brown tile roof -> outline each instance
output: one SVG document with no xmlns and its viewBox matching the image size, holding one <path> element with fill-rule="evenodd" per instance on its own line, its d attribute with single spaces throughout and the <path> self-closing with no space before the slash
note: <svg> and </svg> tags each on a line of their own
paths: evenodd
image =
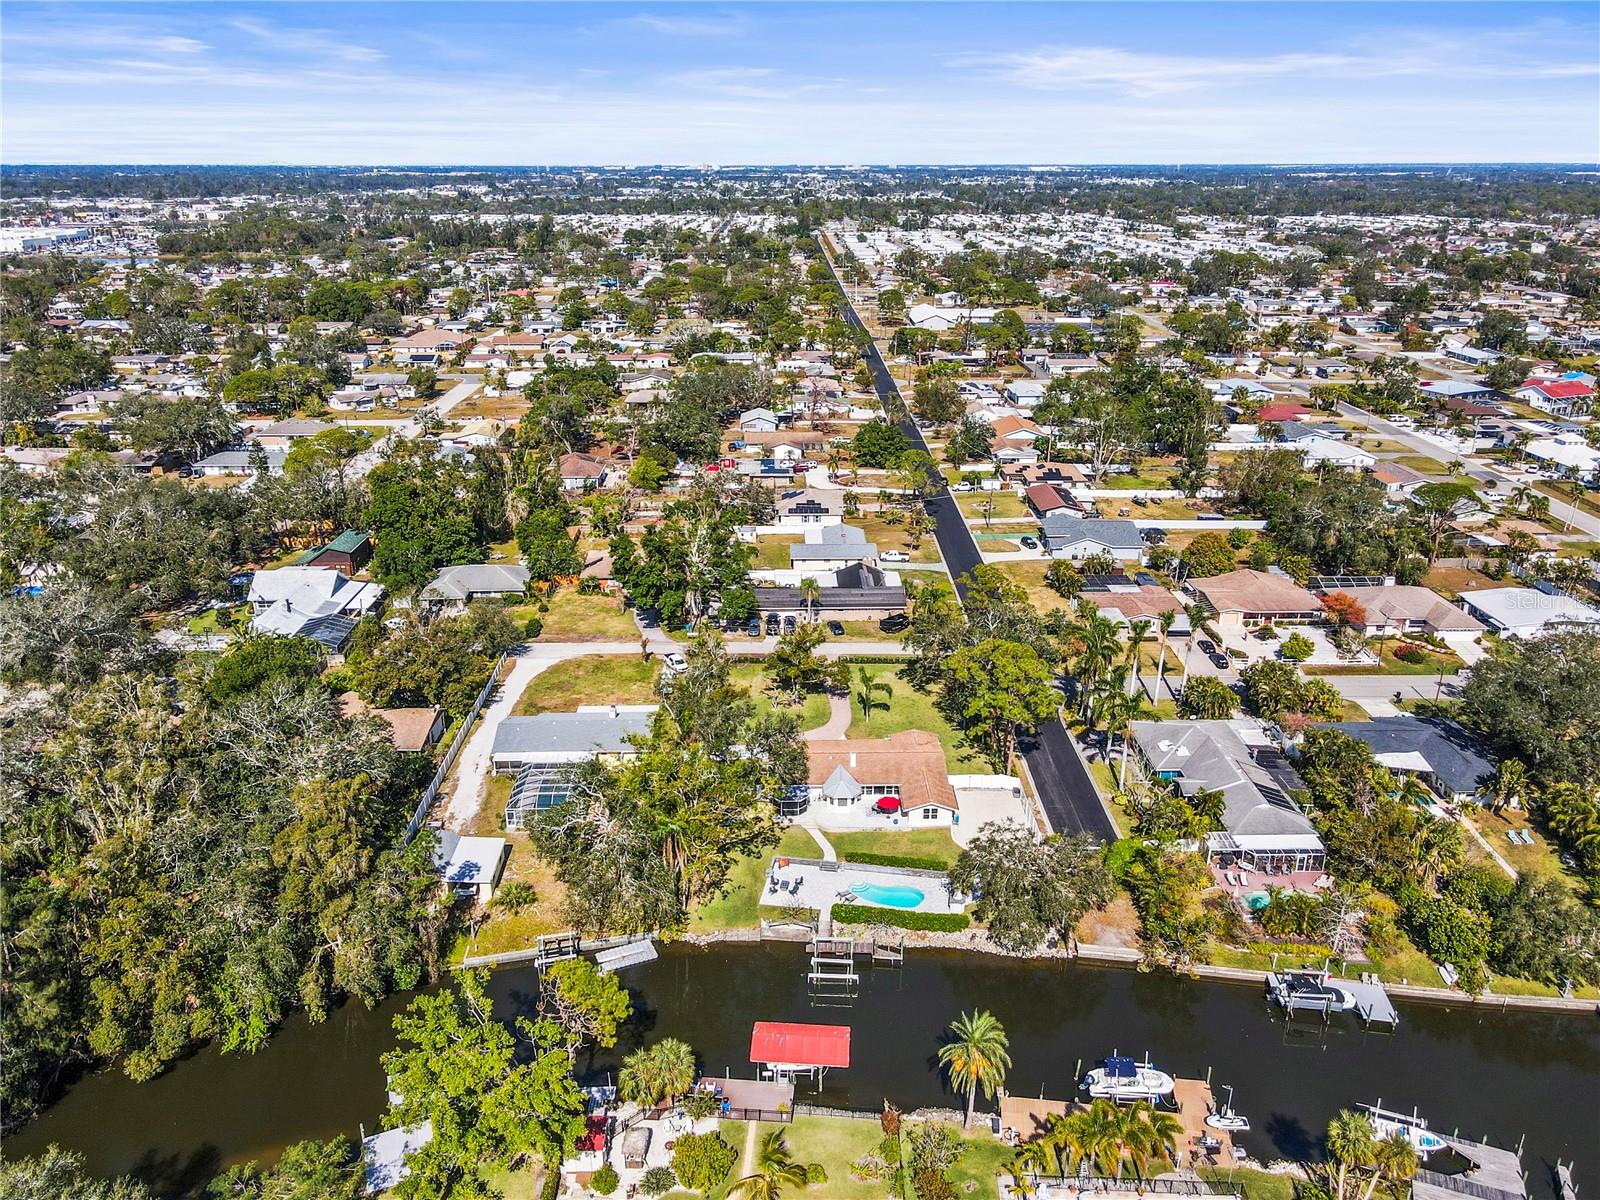
<svg viewBox="0 0 1600 1200">
<path fill-rule="evenodd" d="M 1314 595 L 1287 578 L 1270 573 L 1251 569 L 1242 569 L 1212 577 L 1191 580 L 1189 586 L 1218 612 L 1286 613 L 1319 612 L 1322 606 Z"/>
<path fill-rule="evenodd" d="M 435 707 L 380 708 L 369 705 L 353 692 L 345 692 L 338 698 L 342 714 L 348 719 L 366 715 L 380 718 L 390 726 L 392 740 L 397 750 L 408 752 L 421 751 L 429 745 L 429 735 L 443 710 Z"/>
<path fill-rule="evenodd" d="M 1142 585 L 1135 589 L 1106 592 L 1085 592 L 1080 594 L 1082 598 L 1087 598 L 1099 609 L 1114 609 L 1130 620 L 1155 617 L 1164 612 L 1181 610 L 1183 606 L 1176 596 L 1165 588 L 1154 585 Z"/>
<path fill-rule="evenodd" d="M 943 749 L 936 735 L 922 730 L 906 730 L 882 739 L 817 740 L 807 742 L 808 782 L 819 787 L 841 765 L 861 785 L 898 785 L 903 811 L 930 804 L 936 804 L 952 810 L 958 810 L 957 798 L 950 781 Z"/>
</svg>

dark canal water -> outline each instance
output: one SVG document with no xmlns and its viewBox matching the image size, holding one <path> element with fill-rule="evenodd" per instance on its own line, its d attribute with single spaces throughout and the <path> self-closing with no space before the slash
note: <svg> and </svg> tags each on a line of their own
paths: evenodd
<svg viewBox="0 0 1600 1200">
<path fill-rule="evenodd" d="M 1548 1169 L 1557 1157 L 1577 1163 L 1575 1178 L 1589 1190 L 1600 1188 L 1600 1018 L 1507 1013 L 1406 1004 L 1396 1034 L 1367 1033 L 1351 1020 L 1283 1022 L 1255 989 L 1057 962 L 1029 962 L 924 950 L 912 951 L 904 969 L 867 971 L 851 1008 L 814 1008 L 807 996 L 802 946 L 668 947 L 658 961 L 621 973 L 638 1006 L 617 1053 L 579 1065 L 601 1077 L 623 1052 L 670 1034 L 694 1045 L 707 1072 L 750 1076 L 749 1027 L 757 1018 L 847 1023 L 853 1027 L 853 1064 L 829 1076 L 822 1103 L 876 1109 L 886 1097 L 902 1107 L 954 1103 L 935 1068 L 935 1053 L 945 1026 L 960 1011 L 987 1006 L 1009 1031 L 1014 1066 L 1007 1084 L 1014 1093 L 1070 1097 L 1074 1070 L 1114 1050 L 1144 1052 L 1169 1071 L 1234 1085 L 1236 1106 L 1255 1122 L 1243 1143 L 1263 1159 L 1314 1157 L 1321 1130 L 1339 1107 L 1381 1099 L 1392 1108 L 1418 1106 L 1436 1128 L 1513 1146 L 1526 1135 L 1524 1160 L 1534 1195 L 1548 1196 Z M 293 1140 L 376 1129 L 386 1100 L 378 1056 L 392 1045 L 390 1020 L 404 1002 L 398 999 L 376 1011 L 349 1005 L 317 1027 L 292 1019 L 265 1051 L 253 1056 L 201 1052 L 153 1082 L 135 1085 L 114 1072 L 88 1078 L 3 1147 L 8 1156 L 28 1154 L 53 1141 L 80 1150 L 100 1173 L 135 1171 L 176 1192 L 233 1162 L 270 1159 Z M 532 1009 L 534 973 L 513 969 L 493 976 L 492 991 L 504 1016 Z"/>
</svg>

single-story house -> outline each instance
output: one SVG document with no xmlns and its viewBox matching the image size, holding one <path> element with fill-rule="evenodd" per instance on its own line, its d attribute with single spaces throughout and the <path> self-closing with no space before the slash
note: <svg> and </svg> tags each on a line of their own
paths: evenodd
<svg viewBox="0 0 1600 1200">
<path fill-rule="evenodd" d="M 905 822 L 913 826 L 951 826 L 959 821 L 959 806 L 940 741 L 934 734 L 921 730 L 906 730 L 881 739 L 816 740 L 807 742 L 807 783 L 801 786 L 811 811 L 827 824 L 844 824 L 882 817 L 884 824 Z M 794 800 L 799 801 L 801 788 L 797 788 Z M 803 805 L 790 811 L 805 811 Z"/>
<path fill-rule="evenodd" d="M 1427 587 L 1392 584 L 1378 586 L 1355 586 L 1331 588 L 1328 593 L 1337 592 L 1354 598 L 1362 605 L 1366 616 L 1363 632 L 1369 636 L 1409 632 L 1477 635 L 1485 630 L 1483 624 Z"/>
<path fill-rule="evenodd" d="M 291 566 L 255 572 L 247 596 L 254 612 L 250 625 L 253 631 L 284 636 L 307 636 L 335 653 L 343 648 L 359 619 L 372 611 L 384 596 L 384 588 L 377 583 L 352 580 L 341 571 L 312 566 Z"/>
<path fill-rule="evenodd" d="M 1581 415 L 1589 409 L 1594 399 L 1594 387 L 1579 375 L 1548 378 L 1530 377 L 1513 395 L 1519 400 L 1552 415 L 1565 418 Z"/>
<path fill-rule="evenodd" d="M 876 562 L 878 555 L 878 546 L 868 541 L 864 530 L 845 524 L 833 524 L 807 530 L 805 542 L 789 546 L 791 568 L 798 570 L 836 571 L 859 563 Z"/>
<path fill-rule="evenodd" d="M 460 610 L 476 599 L 487 597 L 519 597 L 525 594 L 530 575 L 526 567 L 513 564 L 467 564 L 443 568 L 419 594 L 419 602 L 431 611 L 443 609 Z"/>
<path fill-rule="evenodd" d="M 563 490 L 578 491 L 588 488 L 600 488 L 604 486 L 609 467 L 607 463 L 590 455 L 574 452 L 562 455 L 557 464 L 557 469 Z"/>
<path fill-rule="evenodd" d="M 1060 509 L 1047 513 L 1041 523 L 1041 532 L 1044 549 L 1050 557 L 1079 561 L 1100 554 L 1108 554 L 1120 561 L 1143 562 L 1146 544 L 1138 528 L 1132 521 L 1080 517 Z"/>
<path fill-rule="evenodd" d="M 295 440 L 312 437 L 338 427 L 328 423 L 310 419 L 293 418 L 274 422 L 246 436 L 265 448 L 287 449 Z"/>
<path fill-rule="evenodd" d="M 419 753 L 437 744 L 447 727 L 445 712 L 439 706 L 387 708 L 368 705 L 355 692 L 346 692 L 339 697 L 340 710 L 346 717 L 370 716 L 383 720 L 390 728 L 392 742 L 397 750 L 406 753 Z"/>
<path fill-rule="evenodd" d="M 1206 838 L 1207 856 L 1225 864 L 1238 861 L 1266 870 L 1319 871 L 1325 862 L 1325 849 L 1312 824 L 1290 795 L 1304 784 L 1256 721 L 1238 720 L 1136 721 L 1130 725 L 1134 751 L 1150 774 L 1169 783 L 1185 798 L 1206 790 L 1223 793 L 1223 830 Z"/>
<path fill-rule="evenodd" d="M 1123 574 L 1085 577 L 1080 597 L 1094 603 L 1102 616 L 1122 624 L 1128 624 L 1135 620 L 1155 621 L 1162 613 L 1171 611 L 1179 613 L 1172 627 L 1171 633 L 1182 636 L 1189 632 L 1188 620 L 1179 598 L 1166 588 L 1153 581 L 1153 576 L 1141 572 L 1136 579 Z"/>
<path fill-rule="evenodd" d="M 887 584 L 885 574 L 869 563 L 861 562 L 846 566 L 833 572 L 831 582 L 823 572 L 818 577 L 822 592 L 814 606 L 803 600 L 799 587 L 775 587 L 757 586 L 753 588 L 759 610 L 763 616 L 770 614 L 817 620 L 874 620 L 905 612 L 907 598 L 904 586 Z"/>
<path fill-rule="evenodd" d="M 746 432 L 771 432 L 776 430 L 780 424 L 778 414 L 768 408 L 758 407 L 743 412 L 738 420 L 740 430 Z"/>
<path fill-rule="evenodd" d="M 1526 587 L 1502 587 L 1463 593 L 1460 598 L 1461 608 L 1504 636 L 1535 637 L 1554 630 L 1576 626 L 1600 625 L 1600 610 L 1562 593 Z"/>
<path fill-rule="evenodd" d="M 251 470 L 252 450 L 235 448 L 222 450 L 193 463 L 193 471 L 202 476 L 212 477 L 249 474 Z M 287 454 L 286 450 L 279 448 L 266 448 L 263 452 L 265 462 L 269 471 L 275 474 L 281 473 Z"/>
<path fill-rule="evenodd" d="M 1081 510 L 1076 501 L 1054 485 L 1040 482 L 1029 486 L 1025 491 L 1025 498 L 1029 506 L 1041 519 L 1058 510 L 1063 510 L 1073 514 Z"/>
<path fill-rule="evenodd" d="M 777 497 L 774 525 L 782 530 L 806 530 L 820 526 L 837 524 L 842 520 L 843 506 L 843 493 L 839 491 L 805 488 L 783 492 Z"/>
<path fill-rule="evenodd" d="M 1385 491 L 1391 498 L 1400 499 L 1409 498 L 1419 487 L 1428 482 L 1428 477 L 1410 468 L 1394 462 L 1379 462 L 1368 471 L 1370 475 L 1384 485 Z"/>
<path fill-rule="evenodd" d="M 623 757 L 634 754 L 634 739 L 649 736 L 655 706 L 622 707 L 617 704 L 593 704 L 571 712 L 543 712 L 533 717 L 505 717 L 495 729 L 490 748 L 490 769 L 496 774 L 517 774 L 517 784 L 512 791 L 512 802 L 507 805 L 507 829 L 515 829 L 512 812 L 548 807 L 566 799 L 566 787 L 557 787 L 569 767 L 598 756 Z M 544 792 L 525 794 L 518 803 L 518 792 L 530 767 L 539 772 L 550 786 Z"/>
<path fill-rule="evenodd" d="M 1269 624 L 1316 624 L 1324 620 L 1324 611 L 1317 597 L 1285 575 L 1246 568 L 1215 576 L 1190 580 L 1186 588 L 1215 612 L 1219 628 L 1238 630 Z"/>
<path fill-rule="evenodd" d="M 1392 771 L 1415 776 L 1440 798 L 1459 802 L 1475 800 L 1495 777 L 1495 765 L 1482 751 L 1481 744 L 1457 723 L 1444 719 L 1401 715 L 1375 718 L 1370 721 L 1332 723 L 1318 727 L 1338 730 L 1370 746 L 1377 761 Z"/>
<path fill-rule="evenodd" d="M 450 830 L 440 830 L 434 850 L 434 860 L 440 879 L 453 894 L 470 897 L 475 903 L 487 903 L 492 897 L 502 875 L 509 848 L 509 841 L 503 837 L 481 836 L 466 836 Z"/>
<path fill-rule="evenodd" d="M 1554 437 L 1537 439 L 1527 444 L 1523 449 L 1526 455 L 1562 475 L 1575 478 L 1587 478 L 1600 474 L 1600 451 L 1590 446 L 1582 435 L 1574 434 L 1561 434 Z"/>
</svg>

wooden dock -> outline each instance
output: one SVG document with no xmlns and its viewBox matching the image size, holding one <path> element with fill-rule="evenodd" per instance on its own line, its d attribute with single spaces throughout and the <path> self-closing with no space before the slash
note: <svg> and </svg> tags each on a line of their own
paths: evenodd
<svg viewBox="0 0 1600 1200">
<path fill-rule="evenodd" d="M 1229 1131 L 1212 1129 L 1205 1124 L 1205 1119 L 1213 1111 L 1215 1100 L 1212 1088 L 1205 1080 L 1197 1079 L 1175 1078 L 1174 1099 L 1178 1106 L 1177 1115 L 1185 1133 L 1180 1148 L 1183 1160 L 1179 1165 L 1185 1167 L 1200 1165 L 1230 1165 L 1233 1160 L 1233 1142 Z M 1220 1149 L 1208 1153 L 1200 1148 L 1199 1139 L 1206 1134 L 1222 1143 Z"/>
</svg>

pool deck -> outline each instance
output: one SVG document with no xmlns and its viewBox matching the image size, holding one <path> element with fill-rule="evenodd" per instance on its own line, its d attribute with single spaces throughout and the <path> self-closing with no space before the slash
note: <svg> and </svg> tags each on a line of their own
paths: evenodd
<svg viewBox="0 0 1600 1200">
<path fill-rule="evenodd" d="M 862 884 L 890 888 L 913 888 L 924 893 L 921 902 L 909 907 L 875 905 L 867 898 L 857 895 L 856 903 L 877 907 L 929 913 L 961 913 L 965 906 L 960 903 L 952 903 L 942 874 L 935 872 L 892 871 L 863 865 L 844 863 L 837 865 L 837 870 L 827 870 L 818 864 L 793 861 L 781 866 L 775 861 L 768 883 L 763 886 L 762 904 L 771 905 L 797 905 L 825 912 L 833 903 L 849 903 L 842 893 Z M 780 888 L 774 892 L 770 879 L 777 879 Z M 798 879 L 798 891 L 787 890 Z"/>
</svg>

